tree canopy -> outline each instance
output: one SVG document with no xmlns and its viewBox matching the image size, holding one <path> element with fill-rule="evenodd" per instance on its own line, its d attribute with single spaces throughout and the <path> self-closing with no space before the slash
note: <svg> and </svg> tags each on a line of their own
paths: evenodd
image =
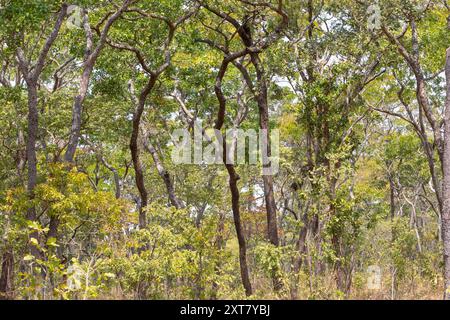
<svg viewBox="0 0 450 320">
<path fill-rule="evenodd" d="M 374 299 L 450 299 L 450 3 L 446 0 L 105 0 L 0 0 L 0 273 L 0 299 Z M 191 152 L 182 164 L 173 159 L 181 145 Z M 216 150 L 213 164 L 204 159 L 209 151 Z M 229 156 L 242 151 L 240 161 L 229 161 Z M 175 132 L 185 132 L 184 142 L 177 141 Z M 252 152 L 257 145 L 266 149 Z"/>
</svg>

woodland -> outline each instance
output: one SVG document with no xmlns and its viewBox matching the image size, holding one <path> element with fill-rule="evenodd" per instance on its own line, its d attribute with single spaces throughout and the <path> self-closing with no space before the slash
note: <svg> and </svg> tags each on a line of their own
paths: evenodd
<svg viewBox="0 0 450 320">
<path fill-rule="evenodd" d="M 221 299 L 354 300 L 450 299 L 450 1 L 442 0 L 73 0 L 0 0 L 0 300 L 217 300 Z M 176 146 L 171 133 L 184 128 L 192 135 L 199 129 L 205 146 L 213 137 L 212 129 L 224 135 L 229 128 L 279 133 L 279 170 L 264 175 L 265 163 L 174 163 L 172 155 Z"/>
</svg>

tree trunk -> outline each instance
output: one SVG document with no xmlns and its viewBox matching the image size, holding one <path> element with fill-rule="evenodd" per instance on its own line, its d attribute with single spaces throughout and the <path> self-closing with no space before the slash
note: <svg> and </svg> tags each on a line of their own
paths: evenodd
<svg viewBox="0 0 450 320">
<path fill-rule="evenodd" d="M 136 110 L 133 115 L 132 132 L 130 143 L 130 149 L 132 157 L 133 164 L 135 172 L 135 179 L 137 188 L 138 188 L 141 200 L 141 204 L 139 210 L 139 227 L 142 229 L 146 227 L 146 215 L 145 210 L 148 204 L 148 194 L 147 190 L 145 186 L 143 170 L 142 165 L 140 158 L 140 154 L 138 142 L 140 129 L 140 124 L 146 101 L 147 98 L 154 86 L 156 82 L 157 78 L 156 76 L 151 76 L 148 82 L 142 91 L 137 102 Z"/>
<path fill-rule="evenodd" d="M 158 173 L 163 180 L 168 194 L 171 205 L 175 207 L 176 209 L 180 209 L 184 207 L 184 206 L 180 199 L 176 195 L 171 175 L 169 173 L 165 168 L 159 156 L 157 151 L 150 141 L 146 135 L 143 139 L 144 141 L 144 146 L 149 152 L 151 154 L 157 169 Z"/>
<path fill-rule="evenodd" d="M 237 184 L 239 177 L 236 173 L 234 166 L 228 157 L 226 137 L 221 137 L 219 133 L 217 139 L 222 138 L 223 148 L 223 161 L 229 176 L 229 183 L 232 199 L 232 206 L 233 218 L 237 235 L 239 248 L 239 253 L 240 269 L 242 282 L 246 295 L 250 296 L 253 292 L 250 280 L 247 262 L 247 253 L 246 242 L 240 216 L 240 205 L 239 201 L 240 195 Z M 226 110 L 226 98 L 222 90 L 222 81 L 230 62 L 230 57 L 225 57 L 219 70 L 219 72 L 216 78 L 215 91 L 219 104 L 218 114 L 215 126 L 216 131 L 220 131 L 223 127 Z"/>
<path fill-rule="evenodd" d="M 26 152 L 27 156 L 27 166 L 28 172 L 27 187 L 28 197 L 30 202 L 30 206 L 27 211 L 26 217 L 28 221 L 35 222 L 37 218 L 36 215 L 36 210 L 35 206 L 31 204 L 34 200 L 35 195 L 34 193 L 34 189 L 37 183 L 37 167 L 36 144 L 38 132 L 38 110 L 37 106 L 38 104 L 37 85 L 35 84 L 28 84 L 28 133 L 27 148 Z M 36 258 L 40 258 L 40 250 L 31 242 L 34 238 L 39 244 L 39 235 L 37 231 L 32 231 L 29 236 L 30 241 L 29 246 L 30 253 Z"/>
<path fill-rule="evenodd" d="M 391 244 L 392 246 L 395 242 L 397 238 L 395 225 L 394 225 L 396 209 L 395 198 L 395 187 L 394 178 L 390 172 L 388 178 L 389 179 L 390 193 L 390 210 L 391 232 Z M 396 293 L 398 289 L 398 283 L 396 279 L 396 273 L 395 266 L 392 266 L 391 269 L 391 299 L 394 300 L 396 296 Z"/>
<path fill-rule="evenodd" d="M 222 211 L 219 214 L 219 219 L 217 228 L 217 232 L 215 240 L 215 246 L 218 252 L 222 251 L 225 246 L 224 236 L 225 226 L 225 215 Z M 212 285 L 211 292 L 211 300 L 217 300 L 218 298 L 219 285 L 215 280 Z M 221 269 L 222 262 L 219 258 L 215 265 L 215 271 L 218 277 L 219 277 L 220 267 Z"/>
<path fill-rule="evenodd" d="M 99 156 L 100 159 L 99 159 L 107 169 L 111 171 L 113 174 L 114 181 L 115 187 L 115 197 L 116 199 L 120 199 L 121 197 L 121 192 L 120 179 L 119 175 L 118 170 L 108 163 L 104 157 L 102 155 Z"/>
<path fill-rule="evenodd" d="M 0 278 L 0 300 L 8 300 L 13 298 L 13 283 L 14 261 L 14 257 L 12 249 L 9 247 L 7 247 L 6 250 L 2 256 L 1 266 L 2 266 Z"/>
<path fill-rule="evenodd" d="M 347 275 L 343 261 L 344 257 L 342 250 L 340 238 L 341 238 L 339 234 L 335 233 L 332 236 L 332 243 L 333 247 L 337 260 L 334 266 L 337 289 L 348 297 L 350 292 L 351 282 L 351 274 Z"/>
<path fill-rule="evenodd" d="M 80 86 L 79 93 L 74 99 L 72 111 L 72 120 L 71 131 L 69 141 L 66 152 L 64 158 L 65 162 L 73 162 L 75 154 L 79 141 L 81 129 L 82 122 L 82 118 L 83 104 L 88 89 L 90 77 L 93 69 L 93 65 L 95 60 L 91 61 L 87 61 L 82 74 L 80 81 Z"/>
<path fill-rule="evenodd" d="M 443 209 L 441 222 L 442 226 L 443 249 L 444 267 L 444 280 L 445 288 L 444 297 L 446 300 L 450 300 L 450 47 L 447 51 L 446 60 L 446 66 L 445 70 L 447 82 L 446 89 L 445 120 L 445 126 L 443 168 L 444 173 L 443 184 Z"/>
<path fill-rule="evenodd" d="M 307 247 L 306 239 L 308 232 L 308 218 L 306 213 L 302 219 L 304 224 L 301 229 L 299 233 L 299 238 L 296 244 L 296 251 L 299 257 L 294 261 L 293 272 L 294 281 L 293 286 L 291 290 L 291 296 L 292 300 L 296 300 L 298 297 L 298 288 L 300 277 L 300 272 Z"/>
<path fill-rule="evenodd" d="M 241 276 L 244 288 L 247 296 L 252 295 L 252 288 L 249 276 L 248 268 L 247 263 L 247 251 L 245 238 L 240 217 L 239 198 L 240 198 L 239 191 L 237 184 L 239 177 L 236 173 L 233 165 L 226 165 L 227 170 L 229 175 L 229 184 L 231 192 L 232 198 L 232 207 L 234 223 L 237 235 L 239 247 L 239 256 Z"/>
<path fill-rule="evenodd" d="M 90 78 L 96 62 L 106 43 L 109 30 L 116 21 L 128 7 L 132 2 L 128 0 L 124 0 L 121 6 L 108 18 L 102 30 L 97 30 L 99 38 L 98 42 L 95 48 L 94 47 L 92 30 L 88 20 L 87 12 L 83 11 L 83 27 L 86 34 L 86 46 L 83 67 L 83 71 L 80 80 L 80 85 L 78 94 L 74 99 L 72 110 L 72 123 L 70 136 L 66 152 L 64 157 L 66 162 L 73 162 L 75 154 L 79 141 L 81 129 L 83 105 L 89 86 Z"/>
<path fill-rule="evenodd" d="M 252 63 L 255 67 L 257 71 L 258 89 L 257 101 L 259 110 L 259 121 L 260 129 L 268 133 L 263 135 L 263 139 L 262 143 L 267 146 L 267 155 L 262 155 L 268 158 L 271 156 L 269 119 L 268 108 L 267 85 L 264 72 L 262 69 L 260 58 L 257 54 L 252 54 Z M 274 194 L 273 179 L 273 175 L 263 175 L 265 201 L 267 213 L 268 229 L 268 238 L 273 245 L 278 246 L 279 244 L 279 240 L 277 222 L 277 211 Z"/>
<path fill-rule="evenodd" d="M 258 93 L 256 97 L 259 110 L 259 125 L 263 133 L 261 136 L 263 140 L 261 144 L 266 146 L 267 154 L 262 156 L 263 158 L 263 165 L 267 171 L 271 165 L 269 162 L 271 156 L 270 135 L 269 119 L 268 100 L 268 92 L 267 83 L 261 61 L 257 53 L 251 53 L 251 59 L 252 63 L 256 70 L 258 85 Z M 268 239 L 274 246 L 279 247 L 279 240 L 277 220 L 277 211 L 274 193 L 274 186 L 272 173 L 265 172 L 263 175 L 264 193 L 265 203 L 267 215 L 267 225 Z M 281 290 L 283 286 L 279 274 L 279 270 L 278 268 L 274 271 L 273 278 L 273 283 L 275 291 Z"/>
</svg>

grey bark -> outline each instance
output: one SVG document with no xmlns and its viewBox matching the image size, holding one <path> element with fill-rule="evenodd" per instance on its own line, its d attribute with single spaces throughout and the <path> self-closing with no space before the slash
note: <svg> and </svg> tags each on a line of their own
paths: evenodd
<svg viewBox="0 0 450 320">
<path fill-rule="evenodd" d="M 99 30 L 99 40 L 97 46 L 93 48 L 93 37 L 87 14 L 84 11 L 83 24 L 86 35 L 86 48 L 83 66 L 83 71 L 80 79 L 80 83 L 78 95 L 74 99 L 72 114 L 71 130 L 67 149 L 64 158 L 66 162 L 73 162 L 76 150 L 79 142 L 81 130 L 82 121 L 83 103 L 86 97 L 92 72 L 94 68 L 95 63 L 106 43 L 108 33 L 113 24 L 117 20 L 133 1 L 129 0 L 125 0 L 119 9 L 107 19 L 104 27 L 101 32 Z"/>
<path fill-rule="evenodd" d="M 445 120 L 445 126 L 443 166 L 444 175 L 443 180 L 443 207 L 441 219 L 441 224 L 443 244 L 444 275 L 444 282 L 445 286 L 444 297 L 446 300 L 450 300 L 450 48 L 448 48 L 446 56 L 446 64 L 445 71 L 447 83 L 446 84 Z"/>
<path fill-rule="evenodd" d="M 17 51 L 17 58 L 19 63 L 19 67 L 27 83 L 28 101 L 28 132 L 26 153 L 27 157 L 27 191 L 30 202 L 34 201 L 34 191 L 37 181 L 37 167 L 36 144 L 38 136 L 38 123 L 39 119 L 38 106 L 38 81 L 43 70 L 48 53 L 55 41 L 58 35 L 67 12 L 67 6 L 65 3 L 61 8 L 56 22 L 51 33 L 48 37 L 40 53 L 37 61 L 33 69 L 27 60 L 20 46 Z M 30 233 L 30 242 L 29 249 L 31 254 L 36 257 L 40 257 L 40 252 L 38 248 L 31 243 L 31 239 L 35 239 L 39 242 L 39 236 L 37 232 Z M 28 221 L 36 221 L 36 209 L 34 205 L 30 205 L 26 215 Z"/>
<path fill-rule="evenodd" d="M 175 207 L 176 209 L 180 209 L 184 207 L 184 205 L 180 199 L 177 196 L 175 192 L 175 188 L 173 183 L 173 179 L 170 174 L 166 169 L 162 161 L 159 156 L 158 152 L 150 141 L 148 136 L 146 135 L 143 140 L 144 146 L 151 155 L 157 169 L 158 173 L 163 180 L 168 194 L 171 205 Z"/>
</svg>

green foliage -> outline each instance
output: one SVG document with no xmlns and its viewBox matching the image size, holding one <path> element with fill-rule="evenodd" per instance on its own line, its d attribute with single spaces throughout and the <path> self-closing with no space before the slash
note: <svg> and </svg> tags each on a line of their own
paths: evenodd
<svg viewBox="0 0 450 320">
<path fill-rule="evenodd" d="M 66 20 L 45 58 L 43 71 L 37 80 L 37 183 L 30 183 L 30 152 L 29 88 L 17 60 L 21 48 L 31 72 L 52 29 L 63 0 L 0 0 L 0 213 L 0 260 L 11 252 L 13 261 L 11 270 L 0 270 L 0 275 L 11 275 L 10 296 L 17 299 L 316 299 L 441 297 L 442 254 L 439 193 L 443 175 L 437 140 L 444 122 L 445 80 L 441 73 L 449 41 L 448 10 L 440 1 L 432 0 L 427 8 L 419 8 L 420 0 L 380 0 L 383 26 L 392 33 L 408 52 L 417 53 L 419 75 L 382 30 L 367 30 L 367 5 L 350 0 L 284 1 L 289 23 L 281 30 L 276 29 L 280 21 L 277 1 L 269 1 L 273 6 L 242 1 L 209 1 L 175 28 L 175 21 L 194 6 L 195 0 L 134 1 L 111 26 L 95 64 L 82 105 L 80 138 L 73 163 L 64 160 L 73 118 L 74 102 L 79 94 L 86 50 L 91 39 L 94 51 L 106 22 L 123 1 L 78 0 L 70 3 L 86 10 L 92 34 L 90 40 L 83 28 L 69 28 Z M 220 85 L 226 101 L 224 128 L 260 129 L 262 80 L 267 80 L 268 127 L 280 130 L 280 172 L 272 178 L 277 215 L 279 246 L 268 242 L 266 197 L 271 180 L 262 181 L 260 166 L 238 165 L 239 217 L 232 208 L 228 168 L 222 165 L 174 165 L 170 159 L 174 146 L 170 133 L 184 127 L 193 135 L 193 119 L 202 120 L 205 129 L 215 126 L 219 109 L 217 76 L 224 56 L 245 49 L 241 31 L 251 32 L 251 48 L 236 60 L 230 62 Z M 240 224 L 246 247 L 246 261 L 254 295 L 246 297 L 241 278 L 242 244 L 236 238 L 236 226 Z M 141 97 L 143 110 L 139 125 L 138 158 L 130 153 L 130 143 L 138 102 Z M 419 106 L 417 82 L 422 76 L 436 128 L 431 125 L 423 106 Z M 375 290 L 367 287 L 369 265 L 382 269 L 382 288 Z M 137 187 L 135 167 L 140 161 L 148 205 L 142 209 L 143 189 Z M 243 25 L 239 30 L 216 12 L 225 13 Z M 157 157 L 146 150 L 146 140 L 154 144 Z M 171 63 L 160 75 L 154 71 L 166 61 Z M 175 195 L 182 205 L 176 209 L 168 194 Z M 417 28 L 417 46 L 413 45 L 412 22 Z M 146 97 L 149 80 L 156 81 Z M 254 49 L 270 38 L 266 47 Z M 174 35 L 167 52 L 168 36 Z M 262 69 L 255 69 L 256 56 Z"/>
</svg>

